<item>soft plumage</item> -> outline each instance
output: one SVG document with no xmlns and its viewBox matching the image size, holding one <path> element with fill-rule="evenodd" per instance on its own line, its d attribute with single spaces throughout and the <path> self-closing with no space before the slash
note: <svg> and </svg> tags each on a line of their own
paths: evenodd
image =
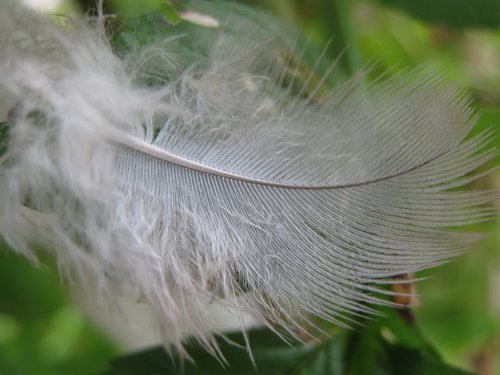
<svg viewBox="0 0 500 375">
<path fill-rule="evenodd" d="M 452 229 L 487 218 L 489 211 L 481 206 L 492 194 L 456 190 L 472 179 L 470 173 L 494 155 L 492 151 L 480 152 L 492 137 L 488 133 L 466 138 L 476 120 L 467 97 L 458 86 L 425 69 L 398 74 L 370 85 L 356 76 L 325 93 L 324 80 L 313 83 L 314 67 L 298 86 L 293 71 L 296 61 L 287 61 L 278 35 L 264 35 L 254 23 L 255 32 L 245 35 L 235 30 L 216 31 L 212 40 L 186 43 L 190 36 L 175 30 L 165 39 L 148 41 L 143 48 L 111 48 L 101 27 L 60 20 L 59 26 L 8 1 L 0 5 L 0 88 L 4 106 L 10 107 L 8 144 L 0 165 L 0 233 L 16 251 L 36 260 L 33 244 L 40 243 L 55 256 L 63 274 L 103 299 L 112 300 L 122 293 L 149 304 L 159 317 L 167 341 L 182 349 L 183 324 L 210 348 L 213 342 L 208 304 L 215 300 L 249 313 L 267 324 L 288 328 L 309 322 L 312 315 L 341 323 L 352 314 L 370 313 L 369 303 L 387 303 L 382 296 L 391 277 L 435 265 L 462 251 L 480 236 Z"/>
</svg>

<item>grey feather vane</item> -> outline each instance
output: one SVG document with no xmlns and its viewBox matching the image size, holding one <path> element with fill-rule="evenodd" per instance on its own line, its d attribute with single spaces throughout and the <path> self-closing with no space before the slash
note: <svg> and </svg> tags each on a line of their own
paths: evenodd
<svg viewBox="0 0 500 375">
<path fill-rule="evenodd" d="M 477 118 L 463 89 L 426 69 L 398 74 L 369 85 L 357 76 L 325 92 L 325 77 L 312 85 L 315 66 L 298 87 L 293 61 L 285 61 L 280 36 L 264 35 L 255 25 L 253 34 L 216 30 L 208 43 L 205 28 L 190 26 L 166 38 L 148 41 L 144 47 L 112 50 L 100 29 L 72 24 L 60 27 L 7 1 L 0 6 L 0 87 L 4 106 L 11 106 L 8 128 L 9 138 L 0 165 L 0 233 L 14 249 L 35 260 L 32 243 L 41 243 L 54 254 L 63 273 L 103 298 L 111 299 L 120 294 L 132 296 L 150 305 L 159 317 L 167 340 L 181 348 L 181 322 L 209 346 L 213 321 L 206 307 L 214 300 L 248 313 L 268 324 L 293 327 L 315 316 L 341 323 L 354 314 L 370 313 L 370 303 L 389 303 L 382 297 L 393 276 L 437 265 L 466 248 L 480 236 L 453 229 L 489 218 L 490 212 L 481 205 L 491 198 L 490 192 L 471 192 L 457 189 L 475 178 L 470 173 L 493 156 L 493 151 L 482 151 L 491 139 L 489 132 L 467 137 Z M 239 7 L 228 7 L 236 19 Z"/>
</svg>

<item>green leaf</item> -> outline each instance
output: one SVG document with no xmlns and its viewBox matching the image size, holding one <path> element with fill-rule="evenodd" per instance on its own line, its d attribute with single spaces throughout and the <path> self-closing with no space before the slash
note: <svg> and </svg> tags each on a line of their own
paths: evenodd
<svg viewBox="0 0 500 375">
<path fill-rule="evenodd" d="M 432 24 L 439 25 L 443 25 L 454 28 L 481 27 L 495 28 L 500 26 L 500 1 L 496 0 L 403 0 L 378 0 L 383 3 L 400 9 L 415 17 Z"/>
<path fill-rule="evenodd" d="M 289 373 L 293 368 L 294 364 L 302 360 L 314 348 L 306 346 L 295 347 L 288 345 L 282 340 L 269 330 L 257 329 L 248 333 L 255 365 L 253 365 L 249 352 L 245 348 L 245 339 L 241 333 L 235 333 L 227 335 L 227 340 L 219 340 L 220 350 L 229 365 L 224 365 L 206 351 L 206 349 L 198 345 L 188 345 L 187 349 L 194 362 L 190 361 L 183 361 L 175 356 L 170 358 L 162 348 L 152 349 L 117 360 L 112 365 L 112 369 L 105 375 L 178 374 L 192 375 L 211 374 L 243 375 L 250 374 L 277 375 Z M 229 343 L 233 341 L 236 345 Z"/>
<path fill-rule="evenodd" d="M 471 374 L 471 373 L 451 367 L 445 364 L 436 356 L 399 346 L 387 346 L 387 352 L 391 360 L 389 374 L 422 375 L 462 375 Z"/>
<path fill-rule="evenodd" d="M 400 310 L 386 307 L 380 307 L 379 309 L 383 314 L 384 318 L 374 321 L 373 326 L 383 334 L 389 332 L 393 336 L 393 341 L 388 341 L 394 342 L 405 347 L 421 350 L 427 350 L 432 351 L 432 350 L 426 340 L 419 328 L 416 324 L 410 324 L 404 320 L 401 312 L 405 311 L 404 309 Z M 410 310 L 405 310 L 410 312 L 410 315 L 414 313 Z"/>
<path fill-rule="evenodd" d="M 166 0 L 109 0 L 109 4 L 111 8 L 116 9 L 121 17 L 126 18 L 130 18 L 135 17 L 153 12 L 157 12 L 163 16 L 170 24 L 175 25 L 181 22 L 181 19 L 173 6 Z"/>
<path fill-rule="evenodd" d="M 467 373 L 444 364 L 431 350 L 414 349 L 400 345 L 391 344 L 384 339 L 374 325 L 359 332 L 343 330 L 323 343 L 316 346 L 304 345 L 288 345 L 270 331 L 261 329 L 250 331 L 249 335 L 255 366 L 252 362 L 248 353 L 244 348 L 245 342 L 243 335 L 239 333 L 229 334 L 227 338 L 240 346 L 231 345 L 228 341 L 219 340 L 220 348 L 228 365 L 224 366 L 199 345 L 189 345 L 188 349 L 193 361 L 182 362 L 178 357 L 170 357 L 160 348 L 150 350 L 119 359 L 112 363 L 112 368 L 103 375 L 172 375 L 176 374 L 193 375 L 225 374 L 244 375 L 256 374 L 269 375 L 375 375 L 463 375 Z"/>
</svg>

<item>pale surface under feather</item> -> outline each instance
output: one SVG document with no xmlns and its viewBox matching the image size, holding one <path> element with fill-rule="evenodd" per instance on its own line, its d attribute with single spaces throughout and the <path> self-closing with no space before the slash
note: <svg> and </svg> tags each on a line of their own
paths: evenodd
<svg viewBox="0 0 500 375">
<path fill-rule="evenodd" d="M 488 192 L 447 191 L 468 183 L 467 175 L 493 156 L 491 151 L 478 153 L 492 137 L 487 133 L 464 140 L 476 120 L 461 89 L 434 73 L 422 71 L 408 72 L 367 87 L 356 78 L 316 100 L 294 90 L 286 79 L 273 37 L 219 35 L 202 65 L 183 66 L 175 50 L 175 39 L 116 57 L 98 27 L 91 28 L 72 22 L 59 26 L 8 1 L 0 4 L 0 91 L 4 102 L 11 106 L 9 146 L 0 163 L 0 233 L 14 249 L 35 260 L 31 244 L 39 241 L 54 253 L 62 272 L 106 301 L 125 294 L 149 304 L 158 316 L 167 342 L 182 350 L 182 323 L 213 351 L 212 330 L 213 319 L 207 307 L 214 300 L 237 307 L 270 324 L 288 327 L 307 321 L 310 314 L 341 323 L 353 313 L 370 313 L 369 303 L 386 303 L 375 294 L 393 276 L 436 265 L 464 249 L 479 236 L 450 229 L 488 218 L 488 211 L 480 206 L 491 198 Z M 153 155 L 176 156 L 192 162 L 192 167 L 173 164 Z M 149 89 L 143 82 L 160 74 L 169 79 Z M 234 177 L 225 177 L 196 170 L 198 164 Z"/>
</svg>

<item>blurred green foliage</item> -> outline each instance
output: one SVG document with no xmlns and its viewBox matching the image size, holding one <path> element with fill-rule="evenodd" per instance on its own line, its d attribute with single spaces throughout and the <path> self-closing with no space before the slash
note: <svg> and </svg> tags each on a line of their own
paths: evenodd
<svg viewBox="0 0 500 375">
<path fill-rule="evenodd" d="M 3 244 L 0 248 L 0 318 L 0 375 L 45 375 L 90 374 L 101 370 L 110 357 L 116 354 L 116 348 L 95 328 L 91 325 L 77 308 L 72 306 L 57 274 L 46 267 L 36 269 L 24 259 L 14 253 Z"/>
<path fill-rule="evenodd" d="M 369 79 L 387 71 L 393 72 L 422 64 L 431 65 L 469 88 L 482 115 L 475 132 L 500 125 L 500 32 L 496 30 L 500 22 L 500 0 L 309 0 L 246 0 L 241 2 L 263 9 L 300 28 L 319 46 L 328 45 L 327 51 L 332 59 L 341 55 L 338 79 L 346 73 L 352 73 L 375 61 L 375 66 L 370 72 Z M 413 308 L 420 337 L 397 318 L 389 317 L 382 325 L 368 326 L 365 337 L 340 333 L 324 350 L 332 350 L 327 358 L 348 358 L 347 347 L 361 359 L 368 361 L 368 352 L 377 353 L 374 345 L 384 347 L 389 356 L 394 349 L 403 367 L 416 358 L 429 359 L 421 351 L 414 353 L 428 341 L 443 358 L 449 363 L 487 375 L 500 374 L 500 230 L 498 222 L 488 222 L 473 228 L 489 234 L 473 251 L 443 266 L 416 275 L 429 278 L 418 283 L 419 306 Z M 0 255 L 0 374 L 38 375 L 49 374 L 86 374 L 99 372 L 117 351 L 87 320 L 84 315 L 71 305 L 56 273 L 46 268 L 37 269 L 3 247 Z M 164 3 L 154 0 L 119 1 L 105 1 L 106 9 L 130 18 L 151 9 L 160 11 L 167 23 L 176 24 L 181 22 L 174 10 L 187 6 L 183 1 Z M 320 374 L 318 368 L 327 368 L 330 374 L 347 373 L 330 367 L 331 362 L 325 362 L 323 352 L 310 361 L 311 370 L 297 373 Z M 495 172 L 476 180 L 473 187 L 500 189 L 500 172 Z M 114 363 L 115 374 L 132 374 L 131 362 L 126 359 Z M 140 360 L 152 355 L 163 359 L 162 350 L 138 355 Z M 89 1 L 81 1 L 81 11 L 87 12 Z M 500 162 L 498 158 L 483 168 L 495 167 Z M 263 343 L 281 345 L 270 338 L 264 338 Z M 401 346 L 391 350 L 391 341 L 395 339 Z M 352 367 L 351 374 L 363 373 L 361 368 Z M 293 355 L 310 355 L 310 348 Z M 500 136 L 493 143 L 500 149 Z M 436 372 L 447 373 L 438 365 Z M 356 337 L 360 340 L 359 345 L 352 344 Z M 161 360 L 160 366 L 168 366 L 168 362 Z M 76 9 L 65 4 L 63 9 Z M 357 366 L 350 361 L 346 366 Z"/>
<path fill-rule="evenodd" d="M 180 359 L 170 357 L 160 348 L 149 350 L 113 361 L 111 369 L 103 375 L 177 374 L 182 373 L 194 375 L 210 374 L 249 375 L 255 374 L 268 375 L 393 375 L 401 374 L 410 375 L 465 375 L 469 373 L 444 365 L 435 354 L 429 351 L 391 344 L 380 335 L 380 324 L 375 320 L 360 332 L 339 330 L 329 339 L 318 345 L 305 346 L 301 345 L 290 346 L 269 330 L 256 329 L 249 332 L 252 349 L 252 360 L 245 349 L 245 340 L 241 333 L 228 334 L 228 339 L 239 347 L 224 340 L 219 340 L 220 348 L 228 364 L 227 367 L 211 355 L 203 348 L 195 345 L 188 348 L 194 362 L 185 363 L 183 370 L 179 370 Z M 409 335 L 414 336 L 419 334 L 413 330 Z M 399 319 L 396 315 L 391 319 Z"/>
<path fill-rule="evenodd" d="M 435 25 L 441 25 L 458 28 L 475 27 L 488 27 L 495 28 L 500 26 L 500 2 L 496 0 L 477 0 L 473 1 L 467 0 L 442 0 L 438 1 L 432 0 L 421 0 L 417 1 L 411 0 L 380 0 L 385 4 L 390 5 L 402 10 L 415 17 Z"/>
</svg>

